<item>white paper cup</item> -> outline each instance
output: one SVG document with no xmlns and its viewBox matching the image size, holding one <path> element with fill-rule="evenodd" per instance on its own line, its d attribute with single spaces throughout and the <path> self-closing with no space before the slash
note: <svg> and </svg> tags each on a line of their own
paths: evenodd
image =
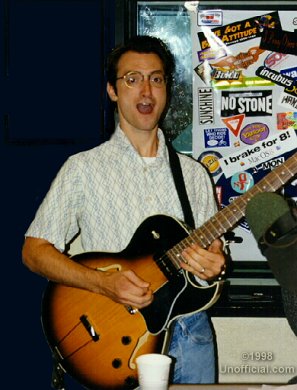
<svg viewBox="0 0 297 390">
<path fill-rule="evenodd" d="M 168 386 L 170 366 L 172 359 L 165 355 L 154 353 L 149 354 L 145 354 L 140 356 L 136 359 L 138 374 L 139 385 L 141 390 L 167 390 Z"/>
</svg>

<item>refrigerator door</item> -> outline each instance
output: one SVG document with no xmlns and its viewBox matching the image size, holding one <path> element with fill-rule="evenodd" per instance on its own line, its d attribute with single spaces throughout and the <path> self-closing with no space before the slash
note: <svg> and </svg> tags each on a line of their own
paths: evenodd
<svg viewBox="0 0 297 390">
<path fill-rule="evenodd" d="M 295 85 L 297 77 L 296 58 L 296 45 L 297 6 L 295 1 L 285 1 L 281 3 L 273 1 L 188 1 L 184 2 L 158 1 L 137 1 L 137 33 L 142 34 L 152 34 L 166 41 L 175 55 L 177 63 L 177 73 L 174 88 L 172 105 L 163 127 L 170 136 L 177 150 L 190 154 L 206 166 L 215 184 L 219 203 L 221 207 L 227 206 L 235 199 L 249 190 L 273 169 L 285 161 L 297 146 L 296 141 L 297 117 L 296 113 L 297 89 Z M 261 261 L 265 259 L 261 254 L 244 217 L 236 228 L 232 232 L 237 242 L 231 244 L 232 259 L 242 261 Z M 262 145 L 262 154 L 253 160 L 249 155 L 244 162 L 246 169 L 242 170 L 238 155 L 240 151 L 250 153 L 256 142 Z M 289 197 L 297 197 L 296 181 L 284 186 L 283 193 Z M 288 40 L 286 49 L 277 47 L 279 38 Z M 270 31 L 275 32 L 275 43 L 269 40 Z M 276 31 L 289 30 L 287 35 L 277 35 Z M 271 28 L 267 34 L 264 43 L 263 34 L 266 27 Z M 237 158 L 237 164 L 230 164 L 228 158 Z M 271 145 L 280 151 L 276 152 L 271 149 Z M 281 85 L 282 81 L 291 85 Z"/>
<path fill-rule="evenodd" d="M 279 188 L 271 185 L 271 171 L 284 163 L 297 150 L 297 111 L 297 70 L 296 66 L 297 36 L 295 29 L 297 22 L 297 2 L 291 2 L 291 9 L 284 9 L 281 5 L 277 10 L 266 4 L 267 9 L 258 6 L 258 2 L 249 2 L 250 8 L 246 9 L 237 2 L 233 3 L 232 8 L 208 7 L 206 2 L 193 6 L 193 2 L 186 2 L 191 16 L 192 54 L 194 74 L 193 83 L 193 122 L 193 156 L 207 167 L 215 182 L 219 204 L 224 208 L 241 197 L 255 192 L 257 183 L 265 177 L 267 187 L 272 193 Z M 232 260 L 265 260 L 260 251 L 244 217 L 233 232 L 241 243 L 231 244 Z M 284 186 L 282 192 L 288 197 L 297 197 L 296 181 Z M 288 181 L 293 177 L 289 174 Z"/>
</svg>

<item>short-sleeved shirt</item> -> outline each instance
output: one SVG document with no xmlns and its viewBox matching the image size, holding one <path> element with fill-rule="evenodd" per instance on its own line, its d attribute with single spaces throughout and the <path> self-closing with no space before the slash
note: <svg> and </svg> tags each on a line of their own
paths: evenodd
<svg viewBox="0 0 297 390">
<path fill-rule="evenodd" d="M 81 244 L 84 251 L 100 251 L 119 252 L 126 248 L 138 227 L 147 217 L 157 214 L 164 214 L 184 221 L 183 213 L 173 179 L 164 135 L 161 129 L 157 129 L 159 142 L 157 156 L 149 163 L 139 155 L 118 125 L 110 140 L 92 149 L 74 155 L 68 158 L 53 181 L 49 190 L 38 210 L 32 223 L 27 231 L 26 236 L 42 238 L 48 240 L 60 251 L 64 251 L 67 245 L 76 235 L 80 234 Z M 185 183 L 192 209 L 196 227 L 200 226 L 216 212 L 216 204 L 211 181 L 205 168 L 191 157 L 178 153 L 180 160 Z"/>
</svg>

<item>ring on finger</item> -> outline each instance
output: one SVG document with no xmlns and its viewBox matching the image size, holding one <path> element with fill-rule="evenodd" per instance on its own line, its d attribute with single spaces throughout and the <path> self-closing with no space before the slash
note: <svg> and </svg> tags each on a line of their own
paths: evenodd
<svg viewBox="0 0 297 390">
<path fill-rule="evenodd" d="M 202 273 L 206 272 L 205 271 L 205 268 L 203 266 L 199 272 Z"/>
</svg>

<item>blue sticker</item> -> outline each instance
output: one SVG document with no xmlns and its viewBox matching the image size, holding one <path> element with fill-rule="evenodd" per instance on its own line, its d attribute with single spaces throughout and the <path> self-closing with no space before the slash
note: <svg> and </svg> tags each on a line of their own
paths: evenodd
<svg viewBox="0 0 297 390">
<path fill-rule="evenodd" d="M 205 148 L 223 147 L 227 147 L 230 146 L 229 133 L 228 129 L 226 128 L 212 128 L 208 129 L 204 129 L 204 136 Z"/>
<path fill-rule="evenodd" d="M 291 67 L 293 68 L 289 68 L 281 70 L 280 69 L 280 73 L 293 78 L 293 79 L 297 79 L 297 67 Z"/>
<path fill-rule="evenodd" d="M 231 179 L 231 186 L 234 191 L 238 193 L 242 194 L 246 192 L 252 188 L 254 184 L 254 180 L 252 175 L 250 173 L 246 172 L 241 172 L 234 174 Z"/>
</svg>

